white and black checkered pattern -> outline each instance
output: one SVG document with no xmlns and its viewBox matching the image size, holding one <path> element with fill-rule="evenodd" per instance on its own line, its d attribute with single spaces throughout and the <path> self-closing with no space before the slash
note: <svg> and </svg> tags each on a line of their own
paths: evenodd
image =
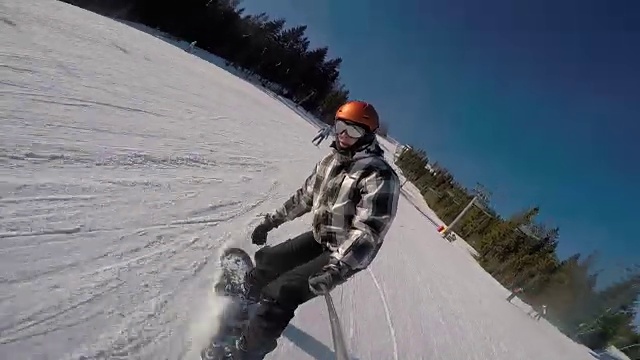
<svg viewBox="0 0 640 360">
<path fill-rule="evenodd" d="M 272 221 L 278 225 L 286 221 L 292 220 L 311 211 L 313 215 L 313 233 L 316 240 L 325 245 L 333 251 L 333 256 L 344 262 L 356 271 L 366 268 L 376 255 L 396 214 L 400 183 L 397 175 L 383 157 L 383 151 L 375 141 L 360 151 L 347 155 L 337 152 L 333 143 L 334 150 L 317 164 L 312 173 L 306 180 L 303 186 L 299 189 L 278 209 L 274 213 L 269 215 Z"/>
</svg>

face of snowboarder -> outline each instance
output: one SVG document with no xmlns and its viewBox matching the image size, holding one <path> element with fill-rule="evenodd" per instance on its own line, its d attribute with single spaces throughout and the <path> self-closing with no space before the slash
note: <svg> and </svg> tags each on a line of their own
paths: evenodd
<svg viewBox="0 0 640 360">
<path fill-rule="evenodd" d="M 366 131 L 361 127 L 355 124 L 341 120 L 336 119 L 335 124 L 335 130 L 336 134 L 337 142 L 340 148 L 346 149 L 354 145 L 361 137 L 365 135 Z"/>
</svg>

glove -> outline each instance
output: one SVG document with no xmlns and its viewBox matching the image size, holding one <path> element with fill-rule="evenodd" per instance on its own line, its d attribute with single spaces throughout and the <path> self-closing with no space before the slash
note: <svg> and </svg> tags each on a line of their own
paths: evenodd
<svg viewBox="0 0 640 360">
<path fill-rule="evenodd" d="M 271 220 L 270 215 L 266 215 L 262 223 L 257 226 L 253 231 L 251 237 L 252 243 L 260 246 L 266 244 L 267 236 L 268 232 L 277 227 Z"/>
<path fill-rule="evenodd" d="M 323 295 L 329 292 L 345 280 L 344 274 L 346 273 L 346 265 L 332 257 L 329 264 L 323 267 L 321 271 L 311 276 L 308 281 L 310 291 L 317 295 Z"/>
</svg>

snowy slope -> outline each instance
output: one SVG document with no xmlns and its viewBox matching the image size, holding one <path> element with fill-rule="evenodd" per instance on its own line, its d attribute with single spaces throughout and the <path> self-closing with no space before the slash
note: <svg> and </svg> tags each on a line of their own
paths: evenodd
<svg viewBox="0 0 640 360">
<path fill-rule="evenodd" d="M 105 18 L 53 0 L 4 0 L 0 5 L 0 301 L 0 359 L 191 359 L 193 344 L 202 342 L 212 327 L 221 304 L 210 296 L 216 272 L 215 260 L 222 246 L 239 245 L 255 252 L 246 237 L 259 212 L 271 211 L 285 200 L 327 150 L 325 142 L 320 150 L 309 143 L 317 129 L 266 93 L 228 73 L 161 40 Z M 440 239 L 433 226 L 404 198 L 387 242 L 373 266 L 333 293 L 351 351 L 356 359 L 592 359 L 585 349 L 567 340 L 546 322 L 534 323 L 520 310 L 504 302 L 504 290 L 461 251 Z M 301 308 L 271 359 L 332 359 L 331 340 L 324 302 L 318 298 Z M 274 244 L 309 228 L 308 216 L 276 229 L 269 237 Z"/>
</svg>

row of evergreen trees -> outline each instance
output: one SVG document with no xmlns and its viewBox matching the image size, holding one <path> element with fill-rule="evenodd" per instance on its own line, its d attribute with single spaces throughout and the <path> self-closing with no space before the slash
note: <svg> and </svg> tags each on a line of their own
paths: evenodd
<svg viewBox="0 0 640 360">
<path fill-rule="evenodd" d="M 62 0 L 69 3 L 106 15 L 144 24 L 190 42 L 196 40 L 198 47 L 224 58 L 233 65 L 259 76 L 268 83 L 277 85 L 274 89 L 322 119 L 330 122 L 338 107 L 348 99 L 349 92 L 339 81 L 339 68 L 342 62 L 342 58 L 327 58 L 328 47 L 323 47 L 312 49 L 305 33 L 307 26 L 297 26 L 285 29 L 285 19 L 271 19 L 264 13 L 257 15 L 243 15 L 244 9 L 238 7 L 240 0 Z"/>
<path fill-rule="evenodd" d="M 610 344 L 620 348 L 640 342 L 640 336 L 633 325 L 640 288 L 640 267 L 625 269 L 625 273 L 618 282 L 603 288 L 596 288 L 598 273 L 594 271 L 595 253 L 584 258 L 578 253 L 566 259 L 559 259 L 556 252 L 559 236 L 559 228 L 550 228 L 535 221 L 539 207 L 531 208 L 506 218 L 502 217 L 489 207 L 480 205 L 472 208 L 457 224 L 453 230 L 468 241 L 479 252 L 478 261 L 488 272 L 509 289 L 523 288 L 525 292 L 519 296 L 535 308 L 547 304 L 547 318 L 566 334 L 596 350 Z M 450 223 L 473 197 L 474 193 L 457 183 L 451 173 L 437 164 L 428 166 L 428 158 L 425 151 L 407 147 L 397 158 L 396 162 L 405 175 L 421 192 L 428 204 L 444 222 Z M 626 350 L 632 359 L 640 358 L 640 346 Z"/>
</svg>

